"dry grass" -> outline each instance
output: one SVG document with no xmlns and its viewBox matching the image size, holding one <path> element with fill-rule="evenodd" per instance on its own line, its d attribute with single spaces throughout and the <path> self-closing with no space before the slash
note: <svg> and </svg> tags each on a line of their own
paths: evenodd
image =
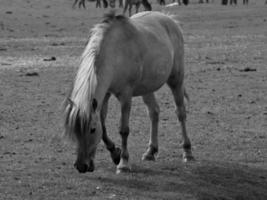
<svg viewBox="0 0 267 200">
<path fill-rule="evenodd" d="M 223 7 L 217 3 L 206 5 L 193 4 L 186 7 L 179 7 L 163 9 L 173 14 L 177 14 L 184 30 L 186 45 L 186 85 L 191 98 L 188 107 L 188 131 L 192 140 L 196 162 L 188 164 L 181 163 L 181 150 L 179 144 L 179 128 L 174 112 L 172 98 L 167 88 L 163 87 L 157 94 L 161 108 L 160 137 L 160 152 L 157 162 L 153 163 L 140 162 L 140 158 L 147 145 L 149 126 L 148 118 L 144 110 L 144 106 L 139 98 L 134 100 L 131 121 L 131 135 L 129 139 L 129 149 L 133 168 L 132 173 L 118 176 L 107 152 L 102 143 L 98 149 L 95 172 L 81 175 L 73 167 L 75 156 L 75 149 L 73 145 L 65 142 L 59 137 L 62 130 L 60 106 L 70 86 L 78 59 L 84 47 L 89 28 L 100 19 L 104 11 L 94 9 L 93 4 L 86 10 L 71 9 L 72 1 L 58 0 L 36 1 L 10 0 L 1 2 L 0 13 L 0 158 L 0 199 L 204 199 L 267 199 L 267 105 L 267 65 L 267 34 L 266 30 L 267 16 L 267 8 L 261 1 L 252 1 L 250 6 Z M 112 98 L 107 122 L 109 133 L 118 145 L 120 141 L 117 128 L 119 115 L 118 103 Z M 257 70 L 244 72 L 244 68 Z M 157 11 L 163 8 L 153 5 Z"/>
</svg>

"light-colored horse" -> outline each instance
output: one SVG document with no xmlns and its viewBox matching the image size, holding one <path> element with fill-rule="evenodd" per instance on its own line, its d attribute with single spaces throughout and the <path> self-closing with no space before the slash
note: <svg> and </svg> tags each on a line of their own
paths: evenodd
<svg viewBox="0 0 267 200">
<path fill-rule="evenodd" d="M 149 146 L 143 156 L 143 160 L 155 160 L 155 155 L 158 151 L 158 133 L 159 107 L 155 98 L 154 92 L 160 88 L 163 84 L 167 83 L 173 94 L 178 118 L 181 124 L 183 143 L 183 157 L 184 161 L 192 160 L 191 144 L 186 129 L 186 112 L 184 102 L 185 91 L 184 82 L 184 42 L 182 34 L 178 24 L 172 17 L 158 12 L 141 12 L 129 18 L 122 16 L 117 16 L 113 13 L 108 14 L 101 23 L 97 24 L 92 28 L 89 41 L 82 55 L 81 62 L 74 81 L 72 90 L 65 105 L 65 134 L 76 141 L 78 149 L 77 154 L 77 159 L 75 165 L 79 172 L 83 173 L 94 170 L 94 159 L 97 146 L 102 139 L 110 152 L 113 161 L 117 166 L 117 173 L 130 170 L 127 142 L 129 133 L 129 119 L 131 107 L 132 97 L 137 96 L 142 96 L 143 100 L 147 107 L 151 123 Z M 108 109 L 108 101 L 112 93 L 121 103 L 120 133 L 121 137 L 121 149 L 116 147 L 107 134 L 105 123 L 106 116 Z"/>
</svg>

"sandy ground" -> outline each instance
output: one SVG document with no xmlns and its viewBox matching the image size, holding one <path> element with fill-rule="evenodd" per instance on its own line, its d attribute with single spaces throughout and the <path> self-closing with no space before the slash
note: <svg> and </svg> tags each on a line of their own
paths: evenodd
<svg viewBox="0 0 267 200">
<path fill-rule="evenodd" d="M 153 9 L 176 14 L 183 28 L 186 45 L 186 86 L 191 100 L 188 105 L 188 130 L 193 146 L 193 152 L 196 158 L 196 162 L 185 164 L 181 162 L 180 129 L 175 115 L 173 102 L 168 88 L 164 87 L 156 93 L 161 109 L 159 133 L 160 151 L 156 162 L 142 162 L 140 158 L 147 146 L 149 131 L 149 121 L 142 102 L 139 97 L 133 101 L 129 147 L 132 170 L 129 174 L 116 175 L 114 166 L 102 142 L 99 147 L 96 159 L 96 171 L 92 173 L 80 174 L 73 168 L 75 157 L 75 146 L 59 137 L 63 131 L 61 105 L 71 83 L 90 28 L 101 19 L 105 9 L 95 9 L 93 4 L 87 3 L 87 10 L 71 9 L 72 1 L 62 0 L 0 0 L 0 199 L 107 199 L 230 199 L 240 200 L 245 199 L 267 199 L 267 41 L 267 8 L 262 1 L 250 1 L 250 6 L 242 6 L 240 0 L 238 6 L 221 6 L 218 1 L 208 5 L 191 4 L 187 6 L 164 8 L 153 3 Z M 113 97 L 110 103 L 107 124 L 109 133 L 116 143 L 120 144 L 118 132 L 119 105 Z"/>
</svg>

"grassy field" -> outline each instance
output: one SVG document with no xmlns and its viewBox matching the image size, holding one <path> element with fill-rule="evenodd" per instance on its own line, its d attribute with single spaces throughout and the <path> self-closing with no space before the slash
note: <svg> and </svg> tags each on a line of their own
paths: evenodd
<svg viewBox="0 0 267 200">
<path fill-rule="evenodd" d="M 63 130 L 61 105 L 71 85 L 81 53 L 87 40 L 89 29 L 98 22 L 107 10 L 94 8 L 94 4 L 87 3 L 87 10 L 72 9 L 72 0 L 0 0 L 0 199 L 6 200 L 33 199 L 62 199 L 66 200 L 81 199 L 159 199 L 204 200 L 208 199 L 235 200 L 267 199 L 267 44 L 267 7 L 263 1 L 250 1 L 249 5 L 244 7 L 239 0 L 237 6 L 221 6 L 218 0 L 211 4 L 198 4 L 194 1 L 188 6 L 163 8 L 153 2 L 153 9 L 176 15 L 182 26 L 185 40 L 186 60 L 186 87 L 191 99 L 187 105 L 188 111 L 188 132 L 192 142 L 195 162 L 184 164 L 181 159 L 180 130 L 174 111 L 173 101 L 168 88 L 164 86 L 156 93 L 161 108 L 159 132 L 160 151 L 156 162 L 142 162 L 141 157 L 146 148 L 149 134 L 149 121 L 143 104 L 140 98 L 134 98 L 131 115 L 129 145 L 132 173 L 116 175 L 114 166 L 103 144 L 99 146 L 96 158 L 96 169 L 94 173 L 80 174 L 72 167 L 76 158 L 74 145 L 60 137 Z M 109 134 L 118 145 L 121 141 L 118 133 L 119 105 L 113 97 L 110 102 L 107 124 Z"/>
</svg>

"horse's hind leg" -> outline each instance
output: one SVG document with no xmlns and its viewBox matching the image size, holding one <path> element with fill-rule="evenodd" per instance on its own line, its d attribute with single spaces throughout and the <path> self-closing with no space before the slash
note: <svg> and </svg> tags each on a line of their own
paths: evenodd
<svg viewBox="0 0 267 200">
<path fill-rule="evenodd" d="M 183 81 L 173 77 L 168 80 L 168 84 L 173 94 L 176 106 L 176 113 L 181 125 L 182 130 L 183 146 L 183 150 L 184 150 L 183 154 L 183 158 L 184 162 L 191 161 L 189 160 L 194 160 L 191 149 L 191 143 L 189 138 L 187 134 L 186 127 L 186 111 L 184 103 L 184 98 L 185 92 L 183 84 Z"/>
<path fill-rule="evenodd" d="M 150 130 L 150 135 L 149 146 L 147 150 L 143 155 L 142 160 L 146 160 L 153 161 L 155 160 L 155 155 L 158 151 L 158 128 L 159 114 L 160 110 L 158 105 L 154 94 L 153 93 L 143 96 L 143 100 L 147 107 L 148 113 L 151 121 Z"/>
<path fill-rule="evenodd" d="M 96 3 L 96 8 L 100 7 L 99 8 L 101 7 L 101 3 L 100 0 L 97 0 Z"/>
<path fill-rule="evenodd" d="M 140 5 L 140 2 L 136 4 L 136 13 L 138 13 Z"/>
<path fill-rule="evenodd" d="M 81 8 L 81 6 L 85 9 L 86 8 L 85 4 L 85 0 L 80 0 L 79 4 L 79 8 Z"/>
<path fill-rule="evenodd" d="M 103 4 L 104 8 L 107 8 L 108 7 L 108 3 L 107 0 L 103 0 Z"/>
<path fill-rule="evenodd" d="M 120 157 L 121 151 L 119 148 L 115 147 L 115 145 L 109 137 L 108 137 L 106 129 L 105 122 L 106 117 L 108 108 L 108 101 L 110 97 L 110 96 L 109 92 L 105 97 L 101 111 L 101 120 L 102 128 L 103 132 L 102 139 L 103 140 L 105 144 L 107 149 L 110 151 L 111 157 L 114 163 L 114 164 L 118 165 L 120 161 Z"/>
<path fill-rule="evenodd" d="M 77 4 L 78 0 L 75 0 L 72 6 L 72 8 L 75 8 L 76 4 Z"/>
</svg>

